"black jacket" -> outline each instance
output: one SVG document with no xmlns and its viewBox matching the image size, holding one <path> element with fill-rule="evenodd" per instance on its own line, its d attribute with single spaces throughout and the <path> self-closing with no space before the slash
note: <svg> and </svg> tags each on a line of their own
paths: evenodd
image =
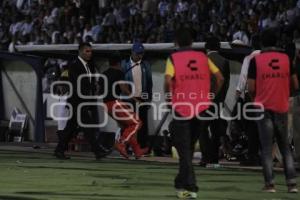
<svg viewBox="0 0 300 200">
<path fill-rule="evenodd" d="M 95 99 L 91 99 L 84 97 L 80 97 L 77 91 L 77 89 L 79 86 L 78 82 L 77 82 L 80 76 L 80 75 L 84 75 L 88 74 L 84 66 L 81 61 L 77 57 L 75 61 L 71 63 L 69 70 L 69 80 L 71 84 L 73 87 L 73 92 L 71 96 L 68 100 L 68 101 L 73 107 L 73 109 L 77 109 L 77 107 L 80 103 L 87 102 L 93 102 L 97 101 Z M 81 79 L 80 90 L 82 95 L 96 96 L 95 95 L 96 88 L 95 83 L 95 79 L 93 76 L 90 82 L 89 77 L 86 77 Z M 89 69 L 92 74 L 95 74 L 95 67 L 91 64 L 89 62 Z"/>
</svg>

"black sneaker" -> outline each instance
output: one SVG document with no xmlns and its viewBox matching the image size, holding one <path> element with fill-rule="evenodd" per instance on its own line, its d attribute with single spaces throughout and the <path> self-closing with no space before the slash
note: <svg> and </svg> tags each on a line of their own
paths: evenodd
<svg viewBox="0 0 300 200">
<path fill-rule="evenodd" d="M 113 149 L 105 149 L 105 151 L 102 151 L 104 150 L 95 153 L 96 160 L 101 160 L 101 159 L 106 157 L 107 155 L 111 154 L 112 150 Z"/>
</svg>

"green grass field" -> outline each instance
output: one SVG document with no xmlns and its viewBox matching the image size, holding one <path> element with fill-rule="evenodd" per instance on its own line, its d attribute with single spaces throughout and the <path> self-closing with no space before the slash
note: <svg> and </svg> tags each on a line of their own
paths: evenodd
<svg viewBox="0 0 300 200">
<path fill-rule="evenodd" d="M 165 164 L 152 162 L 116 159 L 104 159 L 101 161 L 96 161 L 92 159 L 80 157 L 72 157 L 72 159 L 67 161 L 58 161 L 48 154 L 32 153 L 9 151 L 0 151 L 0 199 L 15 200 L 64 200 L 68 199 L 89 200 L 103 199 L 112 200 L 167 200 L 176 199 L 173 187 L 173 180 L 177 170 L 177 164 Z M 261 192 L 262 184 L 262 176 L 260 172 L 246 171 L 235 169 L 233 170 L 221 168 L 217 169 L 206 169 L 195 166 L 198 182 L 200 189 L 198 199 L 207 200 L 300 200 L 300 194 L 287 194 L 283 174 L 278 174 L 276 178 L 277 184 L 277 194 L 268 194 Z"/>
</svg>

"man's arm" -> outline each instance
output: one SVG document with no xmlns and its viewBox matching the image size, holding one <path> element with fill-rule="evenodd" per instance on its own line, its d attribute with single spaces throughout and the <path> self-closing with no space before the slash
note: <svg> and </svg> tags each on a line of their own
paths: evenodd
<svg viewBox="0 0 300 200">
<path fill-rule="evenodd" d="M 108 87 L 107 82 L 106 84 L 104 78 L 99 78 L 97 82 L 96 83 L 97 86 L 96 87 L 97 91 L 96 89 L 96 94 L 99 95 L 103 95 L 108 88 L 106 87 Z M 103 72 L 105 73 L 102 73 L 103 76 L 107 78 L 107 71 Z"/>
<path fill-rule="evenodd" d="M 167 102 L 170 103 L 172 99 L 171 100 L 171 95 L 170 95 L 172 91 L 172 83 L 173 77 L 167 74 L 165 76 L 164 86 L 165 98 L 166 103 Z M 168 107 L 170 108 L 170 104 Z"/>
<path fill-rule="evenodd" d="M 248 77 L 247 83 L 248 87 L 248 92 L 252 101 L 254 101 L 254 100 L 256 93 L 256 63 L 255 58 L 252 58 L 250 62 L 249 69 L 248 68 L 248 73 L 247 77 Z"/>
<path fill-rule="evenodd" d="M 292 87 L 292 90 L 295 91 L 299 90 L 299 82 L 296 74 L 293 74 L 291 78 L 292 84 L 291 83 Z"/>
<path fill-rule="evenodd" d="M 224 78 L 218 67 L 209 59 L 208 58 L 208 63 L 211 74 L 215 77 L 216 81 L 216 83 L 215 88 L 212 88 L 212 92 L 216 94 L 218 94 L 218 93 L 222 87 L 224 83 Z"/>
<path fill-rule="evenodd" d="M 75 106 L 76 106 L 75 103 L 78 103 L 79 99 L 77 92 L 77 86 L 78 88 L 77 81 L 80 74 L 78 70 L 78 65 L 77 67 L 78 63 L 77 62 L 73 62 L 70 66 L 69 70 L 68 74 L 69 72 L 69 80 L 71 84 L 72 88 L 73 89 L 69 92 L 72 92 L 70 99 L 70 103 L 74 104 L 72 105 Z"/>
<path fill-rule="evenodd" d="M 147 70 L 147 76 L 146 74 L 147 81 L 146 86 L 147 84 L 147 91 L 149 96 L 148 101 L 152 101 L 152 93 L 153 85 L 152 72 L 150 64 L 148 62 L 144 63 L 146 64 Z"/>
<path fill-rule="evenodd" d="M 164 86 L 164 90 L 165 94 L 168 94 L 173 91 L 170 89 L 172 88 L 172 84 L 173 78 L 175 74 L 174 67 L 172 62 L 170 58 L 168 58 L 166 64 L 165 77 Z M 164 99 L 168 102 L 169 102 L 172 100 L 168 98 Z M 168 96 L 170 95 L 166 95 L 166 97 Z"/>
<path fill-rule="evenodd" d="M 247 81 L 248 87 L 248 92 L 252 101 L 253 101 L 255 97 L 256 89 L 255 90 L 256 86 L 256 82 L 255 79 L 250 79 L 250 77 Z"/>
<path fill-rule="evenodd" d="M 122 93 L 128 96 L 132 95 L 132 94 L 129 88 L 128 84 L 123 83 L 119 83 L 120 88 Z M 132 97 L 133 100 L 139 103 L 140 101 L 141 103 L 141 100 L 134 97 Z"/>
<path fill-rule="evenodd" d="M 291 62 L 290 66 L 291 82 L 291 89 L 292 93 L 298 91 L 299 89 L 299 83 L 298 78 L 296 72 L 296 70 L 294 66 L 294 63 Z"/>
<path fill-rule="evenodd" d="M 121 63 L 121 71 L 124 73 L 126 73 L 126 67 L 127 63 L 126 60 L 122 60 Z"/>
<path fill-rule="evenodd" d="M 224 76 L 224 85 L 222 86 L 226 92 L 227 93 L 229 88 L 230 82 L 230 64 L 229 60 L 226 59 L 225 64 L 223 78 Z"/>
<path fill-rule="evenodd" d="M 224 78 L 221 72 L 220 71 L 213 74 L 214 77 L 215 75 L 216 81 L 216 87 L 214 89 L 214 93 L 217 94 L 218 94 L 222 87 L 224 83 Z"/>
<path fill-rule="evenodd" d="M 170 75 L 165 75 L 164 88 L 164 92 L 166 93 L 170 93 L 171 92 L 172 78 Z"/>
<path fill-rule="evenodd" d="M 247 82 L 247 78 L 248 70 L 250 62 L 249 58 L 250 57 L 246 56 L 243 61 L 243 62 L 240 75 L 239 78 L 239 79 L 236 89 L 236 97 L 239 97 L 244 90 L 245 92 Z"/>
</svg>

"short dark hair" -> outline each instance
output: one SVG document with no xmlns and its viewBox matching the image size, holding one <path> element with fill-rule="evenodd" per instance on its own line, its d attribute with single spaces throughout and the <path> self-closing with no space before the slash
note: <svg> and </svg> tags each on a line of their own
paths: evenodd
<svg viewBox="0 0 300 200">
<path fill-rule="evenodd" d="M 116 51 L 118 52 L 114 52 L 109 56 L 108 61 L 110 66 L 114 66 L 119 63 L 121 62 L 121 57 L 120 52 Z"/>
<path fill-rule="evenodd" d="M 206 39 L 205 48 L 208 49 L 218 51 L 220 48 L 220 39 L 217 37 L 213 35 L 209 36 Z"/>
<path fill-rule="evenodd" d="M 180 46 L 178 47 L 184 47 L 189 46 L 191 45 L 193 41 L 192 34 L 191 30 L 189 28 L 183 27 L 184 28 L 179 28 L 176 30 L 175 39 L 176 43 Z"/>
<path fill-rule="evenodd" d="M 251 46 L 256 50 L 257 50 L 261 49 L 261 45 L 260 36 L 259 34 L 254 34 L 251 39 Z"/>
<path fill-rule="evenodd" d="M 87 42 L 83 42 L 79 44 L 79 48 L 77 49 L 80 51 L 84 49 L 82 48 L 89 47 L 91 48 L 93 46 L 89 43 Z"/>
<path fill-rule="evenodd" d="M 263 47 L 267 47 L 276 46 L 277 42 L 277 38 L 276 29 L 266 29 L 262 31 L 260 36 L 261 40 L 261 43 Z"/>
</svg>

